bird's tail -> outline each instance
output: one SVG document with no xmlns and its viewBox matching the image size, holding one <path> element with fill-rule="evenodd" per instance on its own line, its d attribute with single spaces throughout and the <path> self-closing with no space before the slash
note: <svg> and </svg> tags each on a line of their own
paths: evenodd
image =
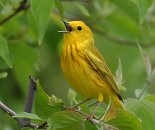
<svg viewBox="0 0 155 130">
<path fill-rule="evenodd" d="M 115 99 L 114 97 L 111 103 L 110 107 L 106 114 L 105 113 L 104 121 L 106 121 L 116 118 L 117 112 L 120 108 L 121 109 L 125 110 L 124 105 L 123 107 L 123 103 L 119 98 L 115 97 Z"/>
</svg>

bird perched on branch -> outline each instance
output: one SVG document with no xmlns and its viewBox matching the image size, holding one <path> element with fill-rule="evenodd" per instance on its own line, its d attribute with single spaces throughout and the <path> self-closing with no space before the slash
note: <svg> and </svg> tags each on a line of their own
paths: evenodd
<svg viewBox="0 0 155 130">
<path fill-rule="evenodd" d="M 80 21 L 73 21 L 67 22 L 63 20 L 61 21 L 63 21 L 66 28 L 67 29 L 63 31 L 59 31 L 64 33 L 64 40 L 62 54 L 61 60 L 61 64 L 62 70 L 67 80 L 76 92 L 90 99 L 92 99 L 96 98 L 99 102 L 97 106 L 98 107 L 101 102 L 105 102 L 105 103 L 109 104 L 104 115 L 102 119 L 107 120 L 114 118 L 117 108 L 119 108 L 124 109 L 123 104 L 123 100 L 119 92 L 117 85 L 113 76 L 104 59 L 100 53 L 95 46 L 92 32 L 90 29 L 84 22 Z M 96 109 L 95 110 L 91 116 L 92 117 L 94 116 Z"/>
</svg>

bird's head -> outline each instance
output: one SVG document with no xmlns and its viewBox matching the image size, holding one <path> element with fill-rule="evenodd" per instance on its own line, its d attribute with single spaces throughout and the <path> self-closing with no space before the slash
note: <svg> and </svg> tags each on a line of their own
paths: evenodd
<svg viewBox="0 0 155 130">
<path fill-rule="evenodd" d="M 93 35 L 92 32 L 88 26 L 82 21 L 73 21 L 67 22 L 63 20 L 62 20 L 64 23 L 66 29 L 65 31 L 61 31 L 59 32 L 63 32 L 66 40 L 73 40 L 79 42 L 81 42 L 82 40 L 82 42 L 91 40 L 93 39 Z"/>
</svg>

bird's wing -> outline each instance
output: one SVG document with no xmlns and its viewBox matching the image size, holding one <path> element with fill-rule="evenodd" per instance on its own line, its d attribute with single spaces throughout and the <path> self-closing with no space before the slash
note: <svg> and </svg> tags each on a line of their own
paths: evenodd
<svg viewBox="0 0 155 130">
<path fill-rule="evenodd" d="M 119 98 L 119 99 L 123 101 L 119 93 L 119 91 L 116 83 L 111 72 L 107 66 L 103 58 L 99 52 L 96 48 L 93 48 L 89 50 L 87 49 L 85 50 L 85 54 L 87 58 L 89 63 L 90 63 L 91 67 L 93 67 L 96 71 L 101 77 L 105 82 L 107 82 L 112 90 Z"/>
</svg>

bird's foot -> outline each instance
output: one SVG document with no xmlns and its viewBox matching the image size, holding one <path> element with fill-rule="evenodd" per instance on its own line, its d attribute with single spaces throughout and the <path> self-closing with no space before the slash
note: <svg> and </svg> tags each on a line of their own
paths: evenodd
<svg viewBox="0 0 155 130">
<path fill-rule="evenodd" d="M 88 115 L 83 119 L 86 120 L 90 121 L 94 119 L 96 120 L 97 119 L 94 115 L 90 114 L 92 115 Z"/>
<path fill-rule="evenodd" d="M 84 118 L 85 121 L 89 121 L 90 123 L 95 124 L 95 125 L 100 123 L 99 120 L 97 120 L 95 116 L 91 115 L 87 116 Z"/>
<path fill-rule="evenodd" d="M 80 111 L 81 110 L 80 107 L 70 106 L 71 107 L 66 107 L 65 110 L 72 111 L 79 110 Z"/>
<path fill-rule="evenodd" d="M 92 120 L 94 116 L 93 115 L 90 115 L 86 116 L 84 120 L 92 121 L 90 120 Z"/>
</svg>

